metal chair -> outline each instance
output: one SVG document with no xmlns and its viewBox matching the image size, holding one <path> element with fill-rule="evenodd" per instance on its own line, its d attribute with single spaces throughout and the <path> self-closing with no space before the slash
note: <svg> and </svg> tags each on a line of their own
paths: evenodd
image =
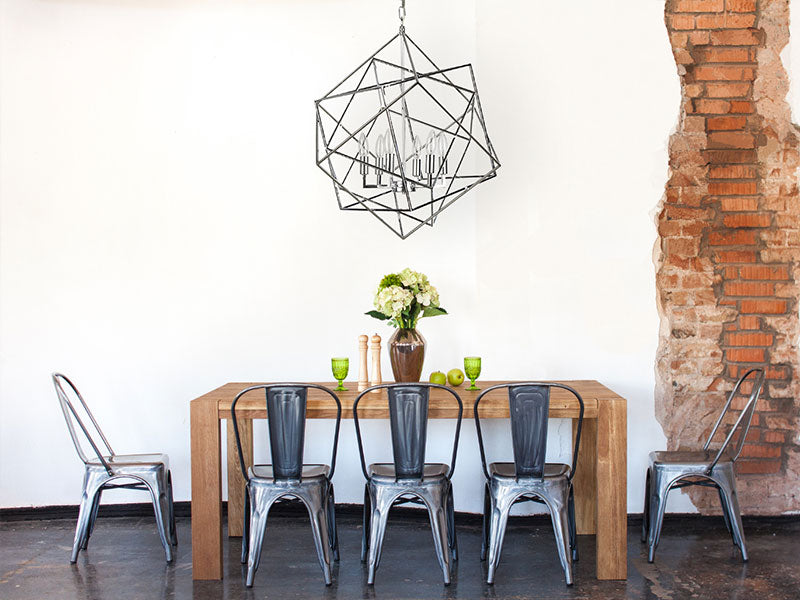
<svg viewBox="0 0 800 600">
<path fill-rule="evenodd" d="M 79 391 L 67 377 L 59 373 L 53 373 L 52 378 L 71 438 L 79 457 L 85 466 L 81 502 L 70 562 L 75 564 L 80 550 L 86 549 L 95 524 L 103 491 L 113 489 L 135 489 L 148 491 L 151 497 L 159 535 L 169 563 L 173 560 L 172 546 L 177 544 L 174 513 L 172 483 L 167 454 L 141 454 L 123 455 L 115 454 Z M 76 425 L 92 450 L 85 453 Z M 106 451 L 101 450 L 100 445 L 89 430 L 90 426 L 99 437 Z M 70 400 L 70 394 L 79 401 L 79 408 Z M 127 483 L 111 483 L 118 479 L 135 481 Z M 79 410 L 88 418 L 88 422 L 81 418 Z"/>
<path fill-rule="evenodd" d="M 483 391 L 475 401 L 474 414 L 483 470 L 486 479 L 481 560 L 486 560 L 488 549 L 488 568 L 487 583 L 493 584 L 496 570 L 499 563 L 508 516 L 512 506 L 520 502 L 533 501 L 545 504 L 550 512 L 560 560 L 564 571 L 567 585 L 573 585 L 572 562 L 578 558 L 572 480 L 575 473 L 580 441 L 584 409 L 583 399 L 577 391 L 566 385 L 543 382 L 525 382 L 521 383 L 495 385 Z M 548 418 L 551 387 L 567 390 L 577 398 L 580 408 L 572 460 L 572 465 L 545 462 L 548 427 Z M 487 464 L 479 416 L 479 404 L 483 397 L 490 392 L 507 387 L 508 391 L 514 462 L 494 462 Z"/>
<path fill-rule="evenodd" d="M 437 555 L 446 585 L 450 583 L 451 561 L 458 561 L 457 542 L 454 521 L 453 489 L 451 479 L 455 467 L 463 410 L 463 404 L 457 393 L 445 386 L 426 383 L 398 383 L 372 386 L 359 394 L 353 403 L 353 414 L 362 470 L 366 480 L 365 489 L 361 560 L 368 563 L 368 585 L 374 584 L 375 574 L 380 562 L 382 546 L 389 511 L 392 506 L 409 503 L 424 505 L 428 511 Z M 366 464 L 358 414 L 358 404 L 364 396 L 382 388 L 387 391 L 394 462 Z M 425 462 L 429 400 L 431 389 L 442 389 L 453 395 L 459 407 L 454 439 L 451 465 Z"/>
<path fill-rule="evenodd" d="M 759 394 L 764 384 L 765 374 L 763 369 L 755 368 L 747 371 L 737 382 L 729 396 L 701 451 L 659 451 L 650 453 L 646 477 L 642 532 L 642 542 L 648 542 L 648 562 L 653 562 L 660 537 L 668 494 L 671 489 L 695 485 L 717 488 L 727 529 L 731 534 L 735 545 L 739 547 L 744 562 L 748 560 L 736 489 L 734 464 L 741 452 L 746 439 Z M 717 452 L 709 450 L 712 441 L 730 408 L 733 400 L 743 383 L 753 373 L 752 389 L 747 403 Z M 740 433 L 733 449 L 728 449 L 738 429 Z"/>
<path fill-rule="evenodd" d="M 331 584 L 331 553 L 335 561 L 339 560 L 338 537 L 335 524 L 333 475 L 335 466 L 341 417 L 341 404 L 336 394 L 324 386 L 299 383 L 278 383 L 248 387 L 237 394 L 231 406 L 231 411 L 240 465 L 246 483 L 241 563 L 247 564 L 246 587 L 252 587 L 255 573 L 259 565 L 268 512 L 274 503 L 286 499 L 296 499 L 304 504 L 309 513 L 316 549 L 326 586 Z M 255 390 L 265 390 L 269 442 L 273 464 L 254 465 L 248 469 L 244 460 L 236 414 L 236 406 L 242 396 Z M 331 464 L 303 464 L 307 400 L 308 389 L 315 389 L 329 394 L 336 403 L 337 409 Z"/>
</svg>

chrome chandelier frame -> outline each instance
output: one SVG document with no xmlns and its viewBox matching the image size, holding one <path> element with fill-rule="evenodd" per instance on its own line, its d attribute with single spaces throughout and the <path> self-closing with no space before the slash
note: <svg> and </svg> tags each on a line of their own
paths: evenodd
<svg viewBox="0 0 800 600">
<path fill-rule="evenodd" d="M 441 69 L 404 31 L 405 7 L 401 0 L 399 32 L 363 62 L 316 103 L 316 163 L 332 181 L 340 210 L 368 211 L 404 240 L 424 225 L 432 226 L 441 212 L 477 185 L 495 176 L 500 164 L 488 135 L 471 63 Z"/>
</svg>

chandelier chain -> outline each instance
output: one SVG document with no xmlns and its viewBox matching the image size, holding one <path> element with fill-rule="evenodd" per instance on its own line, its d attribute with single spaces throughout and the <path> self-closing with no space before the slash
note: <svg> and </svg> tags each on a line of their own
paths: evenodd
<svg viewBox="0 0 800 600">
<path fill-rule="evenodd" d="M 404 23 L 406 15 L 405 0 L 400 0 L 400 6 L 398 9 L 398 14 L 400 21 L 400 31 L 403 32 L 405 31 Z"/>
</svg>

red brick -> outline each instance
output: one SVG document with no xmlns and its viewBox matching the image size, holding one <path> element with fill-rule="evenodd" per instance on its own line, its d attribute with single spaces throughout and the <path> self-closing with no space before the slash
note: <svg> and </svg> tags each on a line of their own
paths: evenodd
<svg viewBox="0 0 800 600">
<path fill-rule="evenodd" d="M 715 260 L 719 263 L 744 263 L 748 262 L 751 263 L 756 261 L 756 253 L 752 251 L 727 250 L 725 251 L 717 251 L 715 254 Z"/>
<path fill-rule="evenodd" d="M 772 431 L 768 430 L 764 432 L 763 437 L 763 441 L 769 443 L 774 443 L 781 444 L 785 443 L 786 439 L 786 433 L 779 431 Z"/>
<path fill-rule="evenodd" d="M 708 45 L 710 42 L 710 32 L 704 30 L 700 31 L 694 30 L 689 33 L 688 37 L 690 45 L 695 46 Z"/>
<path fill-rule="evenodd" d="M 723 166 L 713 166 L 709 169 L 708 176 L 712 179 L 750 179 L 756 177 L 756 169 L 754 166 L 744 165 L 727 165 Z M 713 119 L 709 118 L 710 122 Z"/>
<path fill-rule="evenodd" d="M 719 181 L 721 182 L 710 182 L 708 185 L 708 191 L 709 195 L 734 195 L 738 196 L 743 195 L 753 195 L 757 193 L 757 185 L 756 181 L 737 182 Z"/>
<path fill-rule="evenodd" d="M 751 113 L 755 111 L 753 105 L 750 101 L 734 100 L 730 102 L 730 113 Z"/>
<path fill-rule="evenodd" d="M 737 213 L 733 214 L 725 215 L 723 219 L 723 224 L 728 227 L 739 228 L 758 227 L 758 228 L 770 226 L 772 220 L 770 214 L 760 213 Z"/>
<path fill-rule="evenodd" d="M 720 199 L 721 206 L 721 210 L 726 212 L 745 211 L 754 211 L 758 209 L 758 198 L 729 197 Z"/>
<path fill-rule="evenodd" d="M 727 0 L 727 10 L 733 12 L 756 12 L 756 0 Z"/>
<path fill-rule="evenodd" d="M 664 216 L 669 219 L 709 220 L 713 217 L 713 213 L 711 210 L 703 208 L 697 208 L 671 205 L 667 205 L 664 210 Z"/>
<path fill-rule="evenodd" d="M 719 131 L 708 134 L 708 148 L 741 148 L 743 149 L 755 147 L 755 139 L 752 134 L 744 132 L 733 132 Z"/>
<path fill-rule="evenodd" d="M 743 14 L 732 14 L 727 12 L 720 14 L 708 14 L 698 15 L 696 21 L 696 27 L 699 29 L 725 29 L 748 28 L 752 27 L 755 23 L 755 15 Z"/>
<path fill-rule="evenodd" d="M 768 367 L 766 371 L 766 378 L 772 380 L 786 380 L 790 378 L 791 374 L 791 370 L 786 367 Z"/>
<path fill-rule="evenodd" d="M 708 131 L 717 130 L 740 130 L 745 128 L 746 124 L 746 117 L 710 117 L 706 119 L 706 128 Z"/>
<path fill-rule="evenodd" d="M 736 462 L 736 472 L 742 474 L 774 474 L 779 472 L 781 467 L 781 462 L 777 460 L 749 460 L 741 459 Z"/>
<path fill-rule="evenodd" d="M 780 265 L 774 266 L 749 265 L 740 267 L 740 276 L 744 279 L 777 280 L 789 280 L 789 275 L 788 267 Z"/>
<path fill-rule="evenodd" d="M 772 345 L 773 341 L 773 337 L 771 334 L 759 333 L 727 333 L 727 341 L 730 346 L 742 346 L 749 347 L 762 346 L 767 347 Z"/>
<path fill-rule="evenodd" d="M 752 81 L 755 77 L 754 69 L 750 67 L 732 66 L 698 66 L 692 70 L 695 80 L 702 81 Z M 724 96 L 737 95 L 742 94 L 724 94 Z"/>
<path fill-rule="evenodd" d="M 729 29 L 720 31 L 712 31 L 710 37 L 710 41 L 712 45 L 730 46 L 756 46 L 760 44 L 762 40 L 762 35 L 760 35 L 758 30 L 750 29 Z"/>
<path fill-rule="evenodd" d="M 760 329 L 761 325 L 761 320 L 759 317 L 751 316 L 741 316 L 738 320 L 739 326 L 741 329 L 746 330 Z"/>
<path fill-rule="evenodd" d="M 698 51 L 698 58 L 701 62 L 710 63 L 722 63 L 745 62 L 750 62 L 750 54 L 748 48 L 732 47 L 733 48 L 721 47 L 708 47 Z"/>
<path fill-rule="evenodd" d="M 729 114 L 731 107 L 731 103 L 727 101 L 721 100 L 695 99 L 693 102 L 693 109 L 695 113 L 708 114 Z"/>
<path fill-rule="evenodd" d="M 670 19 L 670 26 L 675 30 L 690 30 L 694 29 L 695 25 L 695 19 L 693 15 L 679 14 L 675 14 Z"/>
<path fill-rule="evenodd" d="M 765 350 L 762 348 L 730 348 L 725 351 L 726 360 L 733 362 L 757 363 L 765 361 Z"/>
<path fill-rule="evenodd" d="M 743 457 L 756 458 L 780 458 L 783 449 L 779 446 L 777 446 L 762 444 L 748 444 L 744 444 L 741 456 Z"/>
<path fill-rule="evenodd" d="M 712 83 L 710 82 L 706 84 L 706 93 L 709 98 L 735 98 L 744 97 L 749 95 L 752 87 L 750 83 Z"/>
<path fill-rule="evenodd" d="M 774 296 L 774 284 L 770 282 L 755 281 L 739 282 L 730 281 L 724 283 L 724 293 L 733 296 Z"/>
<path fill-rule="evenodd" d="M 674 12 L 720 12 L 724 10 L 724 0 L 678 0 L 674 2 L 673 8 Z"/>
<path fill-rule="evenodd" d="M 708 241 L 710 245 L 752 245 L 756 243 L 757 239 L 755 231 L 743 229 L 738 230 L 712 231 L 709 235 Z"/>
<path fill-rule="evenodd" d="M 785 314 L 788 306 L 786 300 L 774 299 L 770 300 L 766 299 L 746 299 L 741 301 L 741 312 L 751 314 Z"/>
<path fill-rule="evenodd" d="M 695 238 L 670 238 L 666 240 L 666 249 L 665 251 L 668 255 L 682 257 L 690 257 L 697 256 L 699 252 L 700 239 Z"/>
<path fill-rule="evenodd" d="M 756 163 L 756 152 L 752 149 L 748 150 L 716 149 L 708 149 L 700 151 L 709 165 L 728 164 L 735 164 Z"/>
</svg>

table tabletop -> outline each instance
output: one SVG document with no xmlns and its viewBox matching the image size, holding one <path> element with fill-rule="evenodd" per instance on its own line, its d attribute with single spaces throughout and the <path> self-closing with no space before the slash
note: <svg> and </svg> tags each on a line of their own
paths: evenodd
<svg viewBox="0 0 800 600">
<path fill-rule="evenodd" d="M 611 400 L 621 398 L 614 392 L 595 380 L 553 381 L 569 386 L 580 394 L 584 402 L 584 419 L 596 419 L 598 412 L 598 400 Z M 198 398 L 192 402 L 216 402 L 220 419 L 229 419 L 231 405 L 236 395 L 248 387 L 261 384 L 242 382 L 230 382 L 219 387 Z M 549 416 L 553 418 L 576 418 L 579 413 L 579 402 L 570 392 L 561 388 L 551 388 Z M 330 395 L 319 389 L 310 388 L 307 397 L 307 418 L 336 418 L 336 406 Z M 486 394 L 482 400 L 479 409 L 481 418 L 509 418 L 508 392 L 502 388 Z M 430 395 L 429 418 L 447 419 L 457 417 L 458 407 L 454 397 L 443 389 L 433 388 Z M 388 419 L 387 393 L 384 388 L 364 396 L 359 404 L 359 418 Z M 243 418 L 266 419 L 266 409 L 263 392 L 254 391 L 242 396 L 237 405 L 237 415 Z M 524 383 L 504 381 L 478 381 L 479 391 L 467 391 L 466 386 L 450 388 L 458 394 L 464 406 L 463 418 L 472 418 L 474 403 L 481 391 L 501 383 Z M 359 393 L 356 382 L 345 382 L 348 391 L 335 392 L 342 405 L 342 418 L 352 418 L 352 405 Z M 328 381 L 314 384 L 327 387 L 333 391 L 337 384 Z"/>
</svg>

